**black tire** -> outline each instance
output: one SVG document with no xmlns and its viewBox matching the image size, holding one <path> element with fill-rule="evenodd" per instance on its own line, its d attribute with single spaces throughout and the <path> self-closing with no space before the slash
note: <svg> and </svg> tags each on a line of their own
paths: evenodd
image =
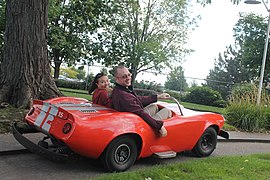
<svg viewBox="0 0 270 180">
<path fill-rule="evenodd" d="M 193 153 L 198 157 L 204 157 L 208 156 L 213 152 L 216 147 L 217 141 L 217 134 L 216 130 L 212 127 L 208 127 L 210 128 L 207 128 L 198 141 L 195 146 L 192 150 Z"/>
<path fill-rule="evenodd" d="M 135 143 L 134 139 L 128 136 L 122 136 L 124 137 L 119 137 L 113 140 L 108 146 L 103 153 L 100 160 L 105 169 L 111 172 L 117 172 L 124 171 L 128 169 L 133 165 L 137 158 L 137 152 L 138 154 L 136 142 Z"/>
</svg>

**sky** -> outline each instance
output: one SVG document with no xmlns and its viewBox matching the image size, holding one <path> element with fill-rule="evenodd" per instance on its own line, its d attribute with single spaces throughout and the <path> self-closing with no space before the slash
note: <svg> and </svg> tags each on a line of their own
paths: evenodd
<svg viewBox="0 0 270 180">
<path fill-rule="evenodd" d="M 235 5 L 229 0 L 215 0 L 210 4 L 204 7 L 201 5 L 196 3 L 196 0 L 192 0 L 193 7 L 192 11 L 195 15 L 200 15 L 201 19 L 197 21 L 198 27 L 190 33 L 187 48 L 193 49 L 195 52 L 191 53 L 186 59 L 184 63 L 180 64 L 184 69 L 184 74 L 188 83 L 191 84 L 195 80 L 198 85 L 206 82 L 198 79 L 205 79 L 209 73 L 210 69 L 214 69 L 214 63 L 217 58 L 219 53 L 223 53 L 229 45 L 234 43 L 233 34 L 233 26 L 238 22 L 240 12 L 250 13 L 251 12 L 267 17 L 268 13 L 265 7 L 262 3 L 254 5 L 246 4 L 245 5 L 244 1 L 238 4 L 240 5 Z M 155 75 L 147 73 L 142 73 L 137 76 L 137 81 L 142 79 L 152 81 L 163 84 L 166 80 L 166 75 Z"/>
<path fill-rule="evenodd" d="M 219 53 L 223 53 L 229 45 L 234 43 L 233 34 L 233 26 L 238 22 L 240 12 L 251 13 L 251 12 L 267 17 L 268 13 L 263 3 L 254 5 L 246 4 L 245 5 L 244 0 L 238 5 L 234 5 L 230 0 L 213 0 L 211 4 L 207 5 L 204 7 L 201 5 L 196 3 L 196 0 L 191 0 L 193 5 L 192 10 L 194 16 L 199 15 L 201 16 L 201 19 L 197 21 L 198 27 L 190 33 L 189 38 L 187 45 L 187 47 L 196 51 L 187 56 L 185 63 L 175 65 L 177 66 L 181 65 L 184 69 L 184 74 L 188 83 L 191 84 L 194 79 L 198 85 L 206 82 L 198 79 L 205 79 L 209 73 L 210 69 L 213 69 L 214 65 L 215 59 L 217 59 Z M 137 77 L 137 81 L 143 80 L 154 81 L 163 85 L 166 80 L 166 75 L 160 75 L 162 74 L 155 75 L 147 73 L 140 73 Z"/>
<path fill-rule="evenodd" d="M 198 21 L 198 26 L 191 34 L 188 43 L 188 47 L 196 51 L 189 56 L 183 64 L 184 72 L 188 82 L 192 81 L 191 77 L 201 79 L 205 79 L 209 73 L 210 69 L 213 69 L 214 65 L 215 59 L 217 59 L 219 53 L 223 53 L 229 45 L 234 43 L 233 34 L 233 27 L 237 22 L 239 18 L 239 12 L 243 12 L 247 13 L 252 12 L 262 15 L 264 17 L 268 16 L 267 10 L 263 4 L 249 5 L 251 4 L 245 4 L 243 0 L 239 5 L 235 5 L 229 0 L 214 0 L 211 4 L 204 7 L 200 5 L 195 3 L 193 8 L 193 12 L 201 15 L 201 20 Z M 199 84 L 205 81 L 200 81 L 196 80 Z"/>
</svg>

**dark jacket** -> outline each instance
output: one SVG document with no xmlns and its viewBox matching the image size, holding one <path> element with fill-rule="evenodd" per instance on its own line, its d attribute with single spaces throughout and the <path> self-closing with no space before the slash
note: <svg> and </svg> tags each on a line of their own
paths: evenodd
<svg viewBox="0 0 270 180">
<path fill-rule="evenodd" d="M 114 109 L 124 112 L 131 112 L 138 115 L 139 116 L 147 123 L 153 128 L 158 130 L 162 128 L 163 123 L 162 121 L 158 121 L 154 119 L 148 114 L 144 112 L 143 108 L 148 105 L 152 103 L 157 101 L 157 95 L 147 96 L 137 96 L 137 95 L 133 90 L 131 86 L 127 88 L 115 83 L 115 86 L 112 92 L 112 101 Z"/>
</svg>

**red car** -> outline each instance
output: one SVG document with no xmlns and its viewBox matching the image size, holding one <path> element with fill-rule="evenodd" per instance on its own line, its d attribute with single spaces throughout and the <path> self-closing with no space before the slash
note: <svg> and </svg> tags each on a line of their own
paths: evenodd
<svg viewBox="0 0 270 180">
<path fill-rule="evenodd" d="M 163 121 L 168 133 L 167 137 L 162 137 L 148 125 L 145 121 L 135 114 L 128 112 L 121 112 L 102 106 L 94 104 L 85 99 L 69 97 L 60 97 L 44 101 L 35 100 L 31 109 L 25 117 L 26 124 L 13 123 L 13 132 L 14 136 L 20 143 L 31 151 L 54 160 L 67 160 L 73 153 L 95 159 L 100 159 L 104 167 L 109 171 L 124 171 L 131 167 L 137 159 L 151 156 L 155 156 L 159 158 L 168 158 L 175 157 L 177 152 L 191 150 L 196 156 L 200 157 L 209 156 L 215 149 L 217 142 L 217 134 L 225 138 L 229 138 L 229 134 L 221 129 L 224 123 L 224 119 L 222 115 L 208 112 L 197 112 L 183 108 L 177 101 L 174 105 L 170 103 L 158 103 L 159 109 L 166 108 L 171 109 L 173 116 Z M 26 138 L 23 133 L 41 132 L 46 135 L 41 141 L 35 143 Z"/>
</svg>

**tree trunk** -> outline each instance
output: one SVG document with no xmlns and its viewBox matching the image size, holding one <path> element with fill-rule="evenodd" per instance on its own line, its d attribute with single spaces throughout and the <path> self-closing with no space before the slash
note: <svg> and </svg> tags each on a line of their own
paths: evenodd
<svg viewBox="0 0 270 180">
<path fill-rule="evenodd" d="M 47 55 L 47 36 L 48 14 L 48 0 L 6 0 L 6 21 L 4 53 L 3 61 L 0 65 L 0 102 L 7 102 L 16 106 L 17 107 L 28 107 L 33 99 L 48 99 L 62 95 L 57 88 L 53 79 L 50 73 L 51 71 L 49 61 Z"/>
<path fill-rule="evenodd" d="M 54 72 L 54 79 L 58 79 L 60 74 L 60 68 L 62 61 L 60 59 L 60 49 L 53 49 L 54 59 L 54 63 L 55 67 Z"/>
</svg>

